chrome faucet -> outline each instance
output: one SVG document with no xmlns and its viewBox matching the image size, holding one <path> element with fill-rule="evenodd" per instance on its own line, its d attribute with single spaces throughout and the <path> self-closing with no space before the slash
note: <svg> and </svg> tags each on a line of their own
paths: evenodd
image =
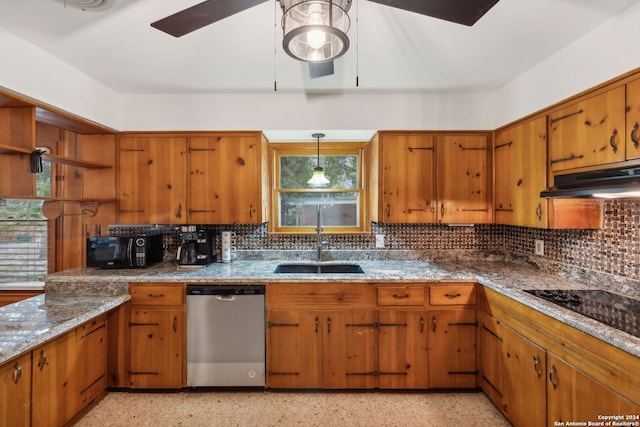
<svg viewBox="0 0 640 427">
<path fill-rule="evenodd" d="M 316 251 L 316 261 L 321 262 L 323 258 L 323 246 L 326 242 L 323 241 L 322 237 L 321 214 L 321 205 L 322 204 L 318 203 L 317 208 L 317 225 L 316 230 L 317 234 Z"/>
</svg>

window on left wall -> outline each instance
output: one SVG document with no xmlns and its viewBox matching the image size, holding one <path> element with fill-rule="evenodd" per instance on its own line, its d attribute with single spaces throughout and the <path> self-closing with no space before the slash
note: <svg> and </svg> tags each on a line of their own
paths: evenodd
<svg viewBox="0 0 640 427">
<path fill-rule="evenodd" d="M 11 283 L 40 282 L 48 271 L 48 222 L 42 212 L 42 206 L 43 200 L 23 199 L 0 199 L 0 283 Z M 41 197 L 51 197 L 51 164 L 43 161 L 43 172 L 36 175 L 36 196 Z"/>
</svg>

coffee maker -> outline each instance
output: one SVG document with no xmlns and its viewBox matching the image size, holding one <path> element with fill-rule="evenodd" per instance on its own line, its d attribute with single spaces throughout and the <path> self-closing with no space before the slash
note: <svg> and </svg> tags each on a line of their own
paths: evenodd
<svg viewBox="0 0 640 427">
<path fill-rule="evenodd" d="M 204 229 L 201 225 L 181 225 L 179 235 L 181 243 L 177 252 L 177 262 L 179 266 L 205 267 L 215 261 L 215 253 L 213 233 Z"/>
</svg>

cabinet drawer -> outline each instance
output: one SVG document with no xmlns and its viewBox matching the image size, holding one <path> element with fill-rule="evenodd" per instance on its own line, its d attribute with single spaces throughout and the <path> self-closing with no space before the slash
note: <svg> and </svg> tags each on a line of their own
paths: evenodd
<svg viewBox="0 0 640 427">
<path fill-rule="evenodd" d="M 425 292 L 423 286 L 385 286 L 377 288 L 377 304 L 383 306 L 394 306 L 398 305 L 405 306 L 419 306 L 424 305 L 425 299 Z"/>
<path fill-rule="evenodd" d="M 463 284 L 453 284 L 449 285 L 435 285 L 430 287 L 430 305 L 455 305 L 476 304 L 476 290 L 475 285 Z"/>
<path fill-rule="evenodd" d="M 185 288 L 181 285 L 160 285 L 136 284 L 130 286 L 131 300 L 131 305 L 160 306 L 172 306 L 183 305 L 185 300 Z"/>
</svg>

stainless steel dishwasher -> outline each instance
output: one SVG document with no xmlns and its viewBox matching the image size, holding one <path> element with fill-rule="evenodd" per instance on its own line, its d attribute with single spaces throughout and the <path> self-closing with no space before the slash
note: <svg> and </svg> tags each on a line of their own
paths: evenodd
<svg viewBox="0 0 640 427">
<path fill-rule="evenodd" d="M 260 285 L 223 285 L 189 284 L 186 291 L 187 329 L 187 387 L 224 387 L 265 386 L 265 287 Z"/>
</svg>

